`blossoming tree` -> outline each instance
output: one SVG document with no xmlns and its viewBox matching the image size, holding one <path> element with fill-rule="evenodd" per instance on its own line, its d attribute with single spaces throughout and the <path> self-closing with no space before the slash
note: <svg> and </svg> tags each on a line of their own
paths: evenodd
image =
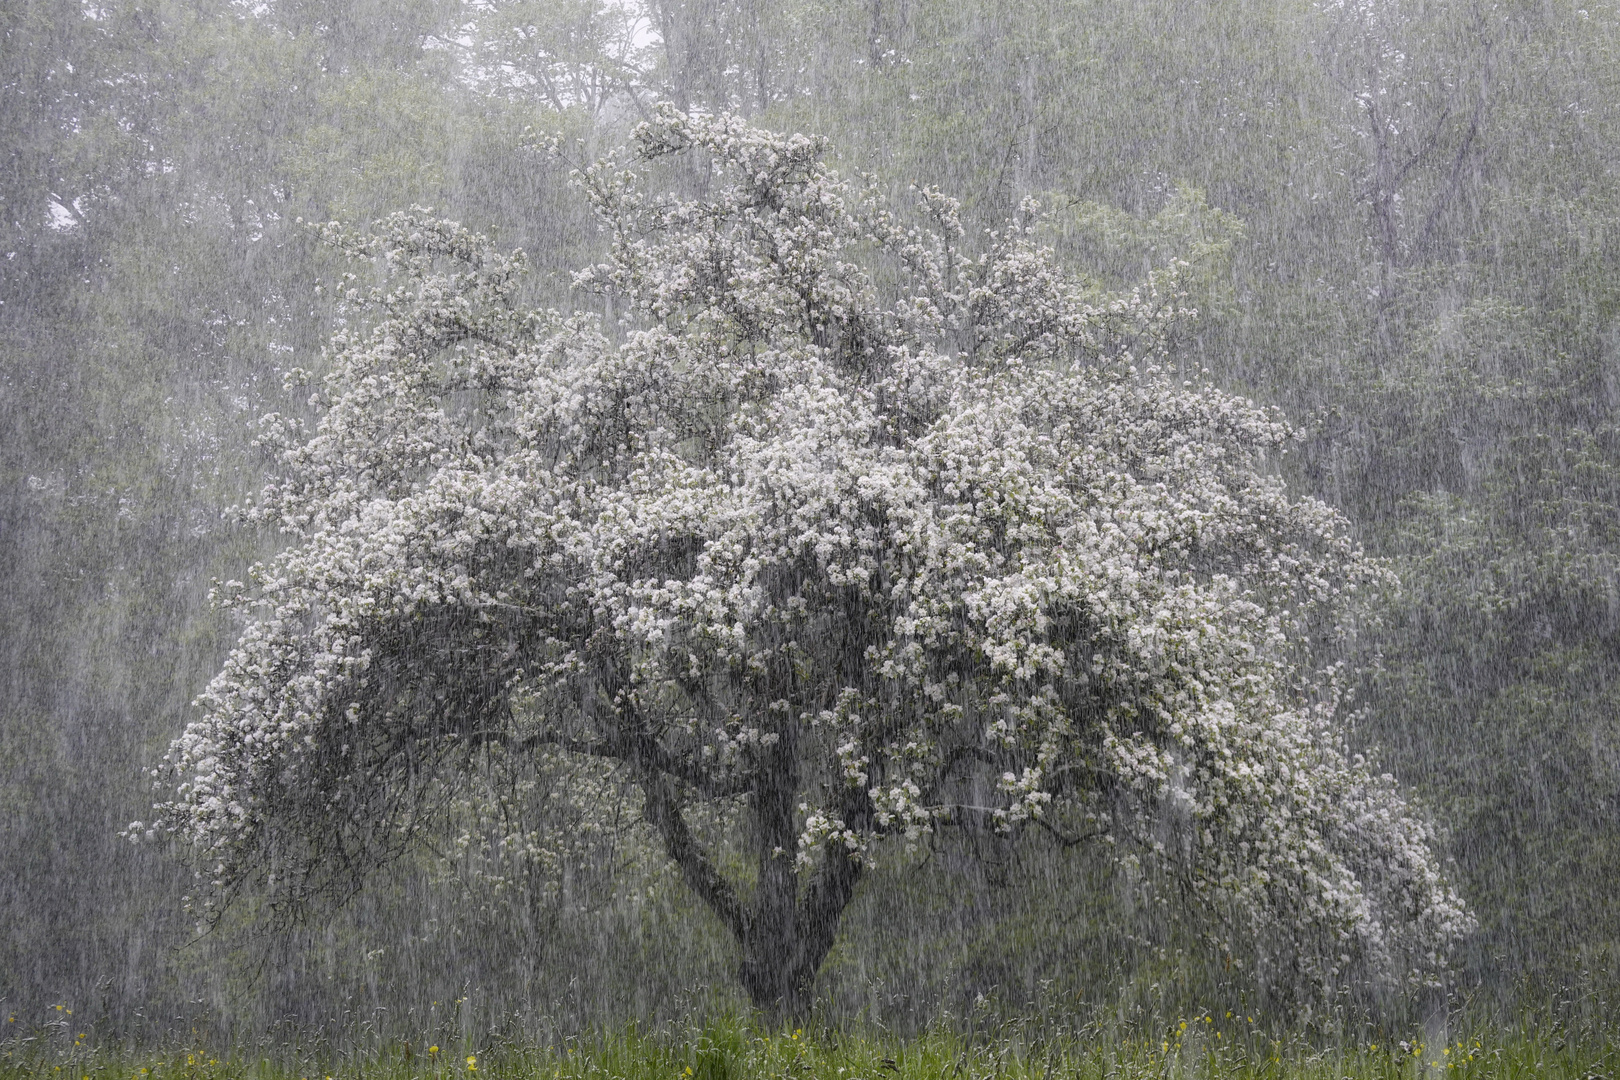
<svg viewBox="0 0 1620 1080">
<path fill-rule="evenodd" d="M 1438 872 L 1428 829 L 1393 785 L 1342 745 L 1340 671 L 1323 659 L 1350 632 L 1349 599 L 1384 578 L 1322 502 L 1292 497 L 1266 464 L 1292 437 L 1282 421 L 1246 400 L 1174 376 L 1165 341 L 1180 312 L 1163 277 L 1129 296 L 1100 298 L 1065 277 L 1022 222 L 967 251 L 952 201 L 925 190 L 911 219 L 824 165 L 822 142 L 665 110 L 636 131 L 633 162 L 610 158 L 578 174 L 612 241 L 607 261 L 576 276 L 619 317 L 519 310 L 520 257 L 424 212 L 395 216 L 366 237 L 330 230 L 335 243 L 384 269 L 387 285 L 349 297 L 377 311 L 369 327 L 337 335 L 313 433 L 269 417 L 284 468 L 248 512 L 290 537 L 286 550 L 224 596 L 249 612 L 246 630 L 169 756 L 158 823 L 195 853 L 214 902 L 247 885 L 296 900 L 403 849 L 436 808 L 436 792 L 482 748 L 613 763 L 661 849 L 738 943 L 741 983 L 760 1007 L 799 1011 L 871 861 L 962 825 L 1110 845 L 1127 861 L 1149 860 L 1245 932 L 1300 943 L 1294 963 L 1318 979 L 1364 964 L 1397 978 L 1432 979 L 1470 917 Z M 741 817 L 753 851 L 746 882 L 727 875 L 692 824 L 693 807 L 720 804 Z"/>
</svg>

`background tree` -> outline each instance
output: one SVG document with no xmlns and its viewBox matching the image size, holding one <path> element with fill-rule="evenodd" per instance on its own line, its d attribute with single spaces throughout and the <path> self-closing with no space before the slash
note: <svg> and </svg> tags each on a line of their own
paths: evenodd
<svg viewBox="0 0 1620 1080">
<path fill-rule="evenodd" d="M 259 948 L 242 957 L 207 942 L 176 953 L 195 931 L 174 905 L 187 883 L 141 849 L 107 839 L 104 828 L 151 803 L 130 763 L 159 757 L 179 717 L 235 635 L 206 605 L 207 584 L 260 554 L 265 537 L 221 520 L 220 511 L 257 486 L 258 452 L 236 434 L 242 418 L 284 404 L 279 372 L 290 356 L 317 353 L 330 307 L 310 289 L 329 266 L 297 216 L 370 215 L 415 201 L 457 200 L 472 221 L 501 216 L 515 242 L 536 228 L 565 244 L 567 215 L 552 215 L 545 167 L 505 179 L 482 157 L 516 145 L 526 123 L 455 89 L 443 58 L 419 48 L 434 20 L 412 29 L 398 7 L 389 22 L 336 22 L 307 7 L 256 17 L 216 5 L 115 3 L 97 6 L 11 5 L 1 15 L 5 178 L 0 187 L 9 239 L 0 250 L 0 478 L 0 556 L 7 600 L 0 615 L 0 843 L 7 855 L 0 905 L 0 996 L 14 1003 L 72 998 L 120 1025 L 187 1013 L 332 1016 L 355 986 L 333 980 L 357 925 L 389 920 L 360 910 L 331 936 L 302 936 L 271 948 L 271 985 L 250 985 Z M 391 895 L 406 909 L 430 908 L 439 900 L 401 887 Z M 456 996 L 448 977 L 427 999 Z"/>
</svg>

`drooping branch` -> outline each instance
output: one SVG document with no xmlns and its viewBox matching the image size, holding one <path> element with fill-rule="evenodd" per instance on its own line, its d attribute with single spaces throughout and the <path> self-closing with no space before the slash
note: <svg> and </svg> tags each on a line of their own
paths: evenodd
<svg viewBox="0 0 1620 1080">
<path fill-rule="evenodd" d="M 715 867 L 692 832 L 684 817 L 681 800 L 675 783 L 671 778 L 655 769 L 643 768 L 639 782 L 644 794 L 643 816 L 660 836 L 667 854 L 677 866 L 685 882 L 740 941 L 749 933 L 751 919 L 732 886 Z"/>
</svg>

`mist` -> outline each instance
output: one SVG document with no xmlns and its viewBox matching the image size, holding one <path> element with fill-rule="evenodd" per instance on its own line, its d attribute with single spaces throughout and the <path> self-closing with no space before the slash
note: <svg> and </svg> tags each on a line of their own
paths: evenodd
<svg viewBox="0 0 1620 1080">
<path fill-rule="evenodd" d="M 1176 372 L 1279 411 L 1297 434 L 1267 469 L 1343 514 L 1353 539 L 1400 581 L 1370 601 L 1359 634 L 1332 644 L 1352 683 L 1341 717 L 1348 746 L 1394 777 L 1432 822 L 1442 869 L 1476 918 L 1440 987 L 1360 998 L 1346 1009 L 1600 1016 L 1620 967 L 1620 219 L 1620 8 L 1502 0 L 1249 3 L 1245 0 L 591 0 L 154 2 L 13 0 L 0 15 L 0 980 L 0 1011 L 40 1020 L 59 1005 L 108 1040 L 205 1030 L 244 1044 L 520 1031 L 539 1038 L 746 1006 L 736 943 L 632 810 L 570 817 L 576 797 L 607 805 L 623 778 L 482 758 L 483 794 L 460 796 L 397 857 L 303 908 L 246 887 L 213 916 L 178 840 L 130 836 L 129 822 L 152 820 L 157 770 L 251 617 L 209 596 L 288 546 L 284 534 L 240 511 L 278 470 L 258 419 L 270 413 L 314 424 L 334 333 L 368 325 L 346 289 L 374 284 L 313 223 L 368 224 L 417 206 L 527 254 L 522 306 L 622 316 L 572 275 L 606 258 L 612 242 L 569 172 L 629 140 L 665 101 L 687 116 L 735 115 L 756 129 L 825 135 L 827 164 L 905 206 L 930 186 L 956 199 L 970 241 L 1028 212 L 1032 237 L 1099 296 L 1123 292 L 1175 263 L 1188 310 L 1165 347 Z M 1246 1000 L 1295 1016 L 1301 1005 L 1208 953 L 1197 929 L 1102 851 L 982 828 L 937 835 L 916 854 L 879 859 L 861 880 L 813 986 L 818 1018 L 906 1031 L 988 1017 L 1114 1016 Z M 752 840 L 722 811 L 694 826 L 719 851 L 743 851 Z M 704 191 L 705 176 L 671 171 L 681 191 Z"/>
</svg>

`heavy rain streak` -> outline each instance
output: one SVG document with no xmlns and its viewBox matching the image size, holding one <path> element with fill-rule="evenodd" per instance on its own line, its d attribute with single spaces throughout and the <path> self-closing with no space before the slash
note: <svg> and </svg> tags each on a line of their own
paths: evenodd
<svg viewBox="0 0 1620 1080">
<path fill-rule="evenodd" d="M 0 1078 L 351 1077 L 873 1077 L 1614 1075 L 1620 1058 L 1620 138 L 1620 4 L 1502 0 L 8 0 L 0 32 Z"/>
</svg>

